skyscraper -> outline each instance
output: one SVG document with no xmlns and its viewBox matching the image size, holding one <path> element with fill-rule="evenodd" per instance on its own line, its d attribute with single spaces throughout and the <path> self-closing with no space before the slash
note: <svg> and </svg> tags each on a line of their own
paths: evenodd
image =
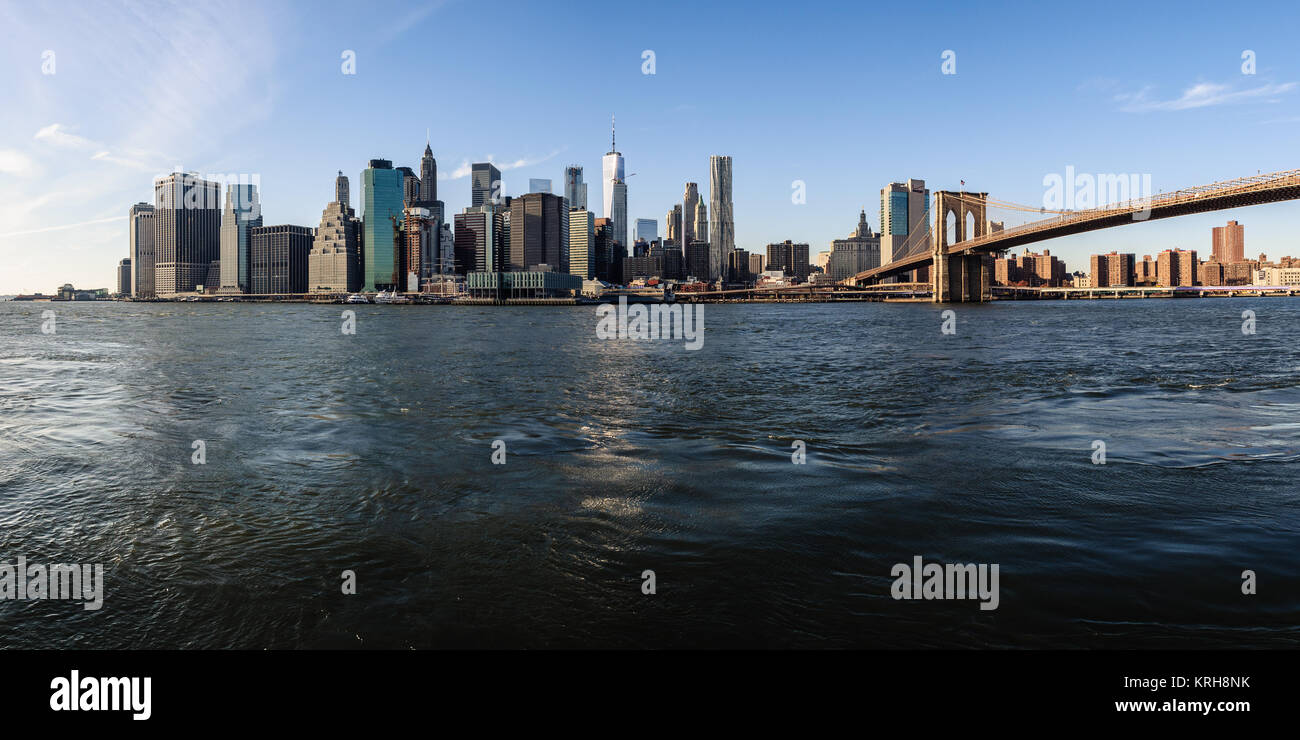
<svg viewBox="0 0 1300 740">
<path fill-rule="evenodd" d="M 684 251 L 686 246 L 681 239 L 682 215 L 682 204 L 675 204 L 671 210 L 666 214 L 666 239 L 676 245 Z"/>
<path fill-rule="evenodd" d="M 471 206 L 480 206 L 487 202 L 491 202 L 494 196 L 500 197 L 505 195 L 501 190 L 501 177 L 500 170 L 494 165 L 490 163 L 473 163 L 471 173 Z"/>
<path fill-rule="evenodd" d="M 255 294 L 302 294 L 307 292 L 308 276 L 308 260 L 314 237 L 313 228 L 295 225 L 255 226 L 250 229 L 250 278 L 251 292 Z"/>
<path fill-rule="evenodd" d="M 421 198 L 421 183 L 419 178 L 415 173 L 413 169 L 409 167 L 398 167 L 397 170 L 403 175 L 403 207 L 408 207 L 415 204 Z"/>
<path fill-rule="evenodd" d="M 155 257 L 154 291 L 160 297 L 195 291 L 200 286 L 206 286 L 208 272 L 220 255 L 221 192 L 219 183 L 204 180 L 191 173 L 177 172 L 157 179 L 155 183 L 154 249 Z"/>
<path fill-rule="evenodd" d="M 569 268 L 566 251 L 568 244 L 568 216 L 563 207 L 563 198 L 550 193 L 532 193 L 513 198 L 510 206 L 509 269 L 513 271 L 526 271 L 543 264 L 558 272 L 567 272 Z"/>
<path fill-rule="evenodd" d="M 1227 222 L 1226 226 L 1212 228 L 1212 251 L 1211 260 L 1226 264 L 1244 262 L 1244 226 L 1233 220 Z"/>
<path fill-rule="evenodd" d="M 364 264 L 362 290 L 369 292 L 391 289 L 400 289 L 400 278 L 397 274 L 401 219 L 403 212 L 404 178 L 401 172 L 393 168 L 389 160 L 373 159 L 362 173 L 363 195 L 362 211 Z"/>
<path fill-rule="evenodd" d="M 262 225 L 261 209 L 256 185 L 239 183 L 227 185 L 225 209 L 223 213 L 220 238 L 220 293 L 249 293 L 249 262 L 250 254 L 249 229 Z"/>
<path fill-rule="evenodd" d="M 340 170 L 336 178 L 335 193 L 335 202 L 339 203 L 345 207 L 348 211 L 351 211 L 350 198 L 350 184 L 348 179 Z"/>
<path fill-rule="evenodd" d="M 594 215 L 585 209 L 571 208 L 568 212 L 568 231 L 569 243 L 568 252 L 569 272 L 585 279 L 595 277 L 596 261 L 595 246 Z"/>
<path fill-rule="evenodd" d="M 684 218 L 683 227 L 683 240 L 686 245 L 697 239 L 706 239 L 708 234 L 698 234 L 695 229 L 695 218 L 698 204 L 700 200 L 697 183 L 692 182 L 686 182 L 682 205 Z"/>
<path fill-rule="evenodd" d="M 890 184 L 881 190 L 881 264 L 885 265 L 896 260 L 930 251 L 929 192 L 923 179 L 908 179 L 906 183 L 898 182 Z"/>
<path fill-rule="evenodd" d="M 685 245 L 683 250 L 686 273 L 688 277 L 692 277 L 705 282 L 710 282 L 709 271 L 710 271 L 711 247 L 710 243 L 703 240 L 697 239 Z"/>
<path fill-rule="evenodd" d="M 548 178 L 529 178 L 529 192 L 534 193 L 552 193 L 552 181 Z"/>
<path fill-rule="evenodd" d="M 617 150 L 615 142 L 613 118 L 611 128 L 611 150 L 602 159 L 602 176 L 604 203 L 604 216 L 610 220 L 613 240 L 624 247 L 628 244 L 627 217 L 627 194 L 623 156 Z"/>
<path fill-rule="evenodd" d="M 131 295 L 131 259 L 128 257 L 120 260 L 118 265 L 117 274 L 117 292 L 119 296 L 127 296 Z"/>
<path fill-rule="evenodd" d="M 340 171 L 336 180 L 336 199 L 325 208 L 308 257 L 308 292 L 322 293 L 353 292 L 362 287 L 361 271 L 360 223 L 349 204 L 349 185 L 347 177 Z"/>
<path fill-rule="evenodd" d="M 507 266 L 503 207 L 489 202 L 479 206 L 472 206 L 465 209 L 463 213 L 454 215 L 454 254 L 455 272 L 462 274 L 473 272 L 493 272 L 506 270 Z"/>
<path fill-rule="evenodd" d="M 653 242 L 658 238 L 657 227 L 657 221 L 652 219 L 637 218 L 635 224 L 634 241 L 640 241 Z"/>
<path fill-rule="evenodd" d="M 129 256 L 132 271 L 131 294 L 134 298 L 149 299 L 155 297 L 155 262 L 154 233 L 155 211 L 152 205 L 141 202 L 132 206 L 129 212 Z"/>
<path fill-rule="evenodd" d="M 693 231 L 695 240 L 704 241 L 708 241 L 709 234 L 707 212 L 707 208 L 702 198 L 696 201 L 695 210 L 691 217 L 693 224 Z M 725 268 L 723 274 L 726 274 Z"/>
<path fill-rule="evenodd" d="M 712 214 L 712 229 L 707 237 L 710 243 L 710 260 L 711 270 L 714 265 L 719 272 L 730 262 L 729 255 L 735 248 L 734 205 L 732 198 L 732 188 L 733 180 L 732 157 L 728 155 L 712 155 L 710 159 L 710 200 L 709 209 Z M 703 239 L 707 235 L 699 235 Z"/>
<path fill-rule="evenodd" d="M 420 164 L 420 191 L 417 205 L 432 209 L 433 204 L 437 199 L 437 164 L 428 141 Z M 442 214 L 438 213 L 440 219 Z"/>
<path fill-rule="evenodd" d="M 583 167 L 575 165 L 565 167 L 564 176 L 564 196 L 568 202 L 568 207 L 587 210 L 587 186 L 583 179 Z"/>
<path fill-rule="evenodd" d="M 434 216 L 429 208 L 418 206 L 412 206 L 404 209 L 403 224 L 403 247 L 399 255 L 402 260 L 398 270 L 401 277 L 401 289 L 411 292 L 419 292 L 422 281 L 432 275 L 438 252 L 438 240 L 441 229 L 440 220 Z"/>
</svg>

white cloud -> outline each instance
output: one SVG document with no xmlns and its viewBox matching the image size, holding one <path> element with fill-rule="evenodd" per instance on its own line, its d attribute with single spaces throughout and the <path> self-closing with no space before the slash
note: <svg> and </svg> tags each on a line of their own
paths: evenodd
<svg viewBox="0 0 1300 740">
<path fill-rule="evenodd" d="M 60 147 L 75 149 L 89 148 L 95 145 L 90 140 L 72 133 L 63 124 L 54 123 L 39 130 L 35 135 L 35 140 L 45 142 Z"/>
<path fill-rule="evenodd" d="M 1278 97 L 1295 89 L 1298 83 L 1266 84 L 1248 88 L 1235 89 L 1229 84 L 1201 82 L 1185 89 L 1180 97 L 1166 100 L 1152 99 L 1150 86 L 1136 92 L 1117 95 L 1114 99 L 1121 104 L 1121 110 L 1128 112 L 1172 111 L 1254 102 L 1277 102 Z"/>
<path fill-rule="evenodd" d="M 37 173 L 37 166 L 31 158 L 21 152 L 14 150 L 0 150 L 0 173 L 16 175 L 22 177 L 28 177 Z"/>
<path fill-rule="evenodd" d="M 510 162 L 497 162 L 494 155 L 488 154 L 484 161 L 494 164 L 502 172 L 515 169 L 532 166 L 548 161 L 556 157 L 562 151 L 558 149 L 540 158 L 520 158 Z M 472 164 L 467 160 L 462 160 L 462 164 L 449 174 L 440 175 L 439 180 L 454 180 L 469 176 L 472 172 Z"/>
</svg>

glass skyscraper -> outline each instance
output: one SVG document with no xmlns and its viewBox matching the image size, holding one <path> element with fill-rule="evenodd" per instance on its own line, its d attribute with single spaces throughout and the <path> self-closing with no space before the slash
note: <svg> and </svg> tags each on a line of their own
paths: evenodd
<svg viewBox="0 0 1300 740">
<path fill-rule="evenodd" d="M 372 292 L 403 287 L 396 271 L 398 265 L 396 256 L 403 213 L 404 177 L 401 171 L 394 169 L 389 160 L 373 159 L 362 173 L 363 196 L 362 207 L 364 264 L 363 264 L 363 291 Z"/>
<path fill-rule="evenodd" d="M 657 220 L 651 219 L 637 218 L 635 226 L 634 241 L 640 241 L 653 242 L 658 237 L 657 230 Z"/>
<path fill-rule="evenodd" d="M 625 164 L 622 154 L 617 151 L 612 128 L 611 137 L 611 150 L 602 159 L 603 204 L 605 217 L 609 219 L 612 239 L 626 248 L 628 235 L 627 208 L 627 189 L 625 181 Z"/>
<path fill-rule="evenodd" d="M 587 186 L 583 179 L 583 167 L 576 165 L 572 165 L 565 168 L 564 175 L 564 196 L 568 202 L 569 207 L 587 210 Z"/>
<path fill-rule="evenodd" d="M 881 236 L 880 261 L 882 265 L 890 262 L 926 252 L 930 249 L 929 196 L 924 180 L 910 179 L 905 182 L 891 183 L 881 190 Z"/>
</svg>

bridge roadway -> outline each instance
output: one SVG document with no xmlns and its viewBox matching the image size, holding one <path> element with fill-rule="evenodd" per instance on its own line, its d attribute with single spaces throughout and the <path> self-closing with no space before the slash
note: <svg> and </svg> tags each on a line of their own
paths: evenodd
<svg viewBox="0 0 1300 740">
<path fill-rule="evenodd" d="M 1188 188 L 1166 194 L 1070 213 L 971 238 L 948 247 L 944 254 L 951 255 L 1000 252 L 1019 246 L 1069 235 L 1145 221 L 1289 200 L 1300 199 L 1300 170 L 1289 170 Z M 857 286 L 921 267 L 934 261 L 935 254 L 919 254 L 859 273 L 843 282 L 848 285 Z M 932 228 L 932 237 L 938 233 Z"/>
</svg>

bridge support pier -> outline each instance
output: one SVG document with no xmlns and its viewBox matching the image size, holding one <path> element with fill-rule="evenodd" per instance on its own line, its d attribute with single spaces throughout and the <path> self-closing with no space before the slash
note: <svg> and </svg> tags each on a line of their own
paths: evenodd
<svg viewBox="0 0 1300 740">
<path fill-rule="evenodd" d="M 939 303 L 958 302 L 984 302 L 991 300 L 991 271 L 986 260 L 980 254 L 956 255 L 944 255 L 936 254 L 934 258 L 934 273 L 933 302 Z"/>
</svg>

